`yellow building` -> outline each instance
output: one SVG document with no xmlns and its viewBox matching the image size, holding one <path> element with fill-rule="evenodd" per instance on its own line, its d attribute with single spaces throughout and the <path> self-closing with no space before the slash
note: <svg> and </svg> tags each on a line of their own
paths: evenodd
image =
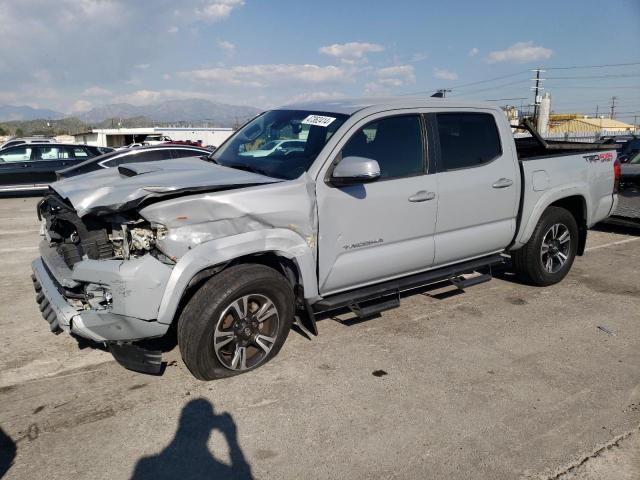
<svg viewBox="0 0 640 480">
<path fill-rule="evenodd" d="M 615 120 L 603 118 L 583 118 L 577 117 L 564 119 L 559 115 L 552 115 L 549 127 L 548 134 L 581 133 L 605 133 L 609 134 L 614 133 L 629 133 L 634 131 L 634 126 L 626 123 Z M 574 115 L 567 115 L 568 118 Z"/>
</svg>

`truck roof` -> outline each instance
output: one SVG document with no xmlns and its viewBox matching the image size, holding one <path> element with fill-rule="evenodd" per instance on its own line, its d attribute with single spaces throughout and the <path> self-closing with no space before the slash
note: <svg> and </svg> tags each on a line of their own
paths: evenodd
<svg viewBox="0 0 640 480">
<path fill-rule="evenodd" d="M 358 111 L 372 107 L 381 110 L 400 108 L 409 108 L 422 107 L 426 108 L 441 107 L 445 106 L 455 108 L 485 108 L 496 109 L 495 106 L 485 102 L 476 102 L 464 100 L 455 100 L 417 96 L 392 96 L 394 97 L 350 98 L 343 98 L 331 100 L 295 103 L 279 107 L 278 109 L 295 110 L 307 110 L 351 115 Z"/>
</svg>

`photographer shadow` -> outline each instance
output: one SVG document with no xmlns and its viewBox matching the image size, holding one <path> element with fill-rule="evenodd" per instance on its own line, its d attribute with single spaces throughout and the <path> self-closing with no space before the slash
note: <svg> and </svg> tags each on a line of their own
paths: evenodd
<svg viewBox="0 0 640 480">
<path fill-rule="evenodd" d="M 154 480 L 179 478 L 183 480 L 198 479 L 252 479 L 251 467 L 246 460 L 237 440 L 237 428 L 230 413 L 215 414 L 212 404 L 208 400 L 200 398 L 192 400 L 183 408 L 176 433 L 170 444 L 159 454 L 141 458 L 136 465 L 131 480 Z M 216 458 L 209 449 L 208 442 L 213 430 L 221 431 L 228 445 L 231 465 L 227 465 Z"/>
</svg>

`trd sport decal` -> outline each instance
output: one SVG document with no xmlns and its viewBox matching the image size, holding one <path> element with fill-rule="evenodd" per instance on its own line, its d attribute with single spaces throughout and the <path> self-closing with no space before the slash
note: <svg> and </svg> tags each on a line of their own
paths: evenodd
<svg viewBox="0 0 640 480">
<path fill-rule="evenodd" d="M 613 153 L 609 152 L 609 153 L 596 154 L 586 155 L 582 157 L 586 160 L 586 161 L 590 163 L 601 162 L 609 162 L 613 160 Z"/>
</svg>

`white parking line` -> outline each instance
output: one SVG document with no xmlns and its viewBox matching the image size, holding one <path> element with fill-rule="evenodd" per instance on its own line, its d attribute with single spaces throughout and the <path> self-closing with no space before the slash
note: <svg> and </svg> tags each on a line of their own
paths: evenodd
<svg viewBox="0 0 640 480">
<path fill-rule="evenodd" d="M 640 237 L 633 237 L 635 238 L 630 238 L 613 242 L 601 245 L 598 245 L 591 247 L 585 249 L 585 252 L 607 247 L 612 246 L 623 244 L 635 241 L 640 240 Z"/>
<path fill-rule="evenodd" d="M 15 235 L 38 232 L 40 229 L 39 227 L 35 227 L 35 228 L 19 230 L 6 230 L 0 229 L 0 235 L 8 235 L 10 234 Z"/>
<path fill-rule="evenodd" d="M 25 251 L 36 251 L 38 250 L 38 246 L 31 246 L 33 247 L 28 247 L 8 248 L 0 248 L 0 254 L 7 253 L 11 253 Z"/>
</svg>

